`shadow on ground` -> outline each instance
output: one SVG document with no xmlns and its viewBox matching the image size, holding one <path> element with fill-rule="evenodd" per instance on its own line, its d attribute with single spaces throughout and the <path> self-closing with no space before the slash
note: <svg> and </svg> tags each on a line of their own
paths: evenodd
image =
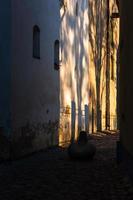
<svg viewBox="0 0 133 200">
<path fill-rule="evenodd" d="M 92 140 L 97 148 L 97 152 L 94 160 L 90 162 L 86 161 L 82 162 L 76 161 L 71 161 L 68 157 L 67 153 L 66 148 L 51 148 L 46 151 L 38 153 L 26 158 L 20 160 L 7 162 L 0 165 L 0 199 L 5 200 L 19 200 L 23 199 L 28 200 L 52 200 L 56 199 L 73 200 L 112 200 L 116 199 L 121 200 L 133 199 L 133 187 L 121 166 L 116 164 L 116 142 L 118 138 L 118 134 L 109 134 L 101 133 L 92 136 Z"/>
</svg>

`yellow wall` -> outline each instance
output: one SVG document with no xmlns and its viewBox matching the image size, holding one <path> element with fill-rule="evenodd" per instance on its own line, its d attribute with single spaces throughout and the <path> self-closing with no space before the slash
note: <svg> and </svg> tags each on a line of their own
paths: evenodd
<svg viewBox="0 0 133 200">
<path fill-rule="evenodd" d="M 117 61 L 118 63 L 117 57 L 117 53 L 119 42 L 119 19 L 111 17 L 113 12 L 118 12 L 117 7 L 114 0 L 110 1 L 110 8 L 109 31 L 109 52 L 110 62 L 109 60 L 110 65 L 107 65 L 107 4 L 106 0 L 100 1 L 102 0 L 92 1 L 94 0 L 89 0 L 89 85 L 90 89 L 89 102 L 89 106 L 94 113 L 90 112 L 90 121 L 89 125 L 90 127 L 90 131 L 92 130 L 96 131 L 99 127 L 101 122 L 101 128 L 102 130 L 106 129 L 106 95 L 109 95 L 110 103 L 110 129 L 112 130 L 117 129 Z M 106 69 L 108 68 L 110 75 L 110 89 L 109 94 L 106 94 Z M 101 116 L 99 115 L 101 110 Z"/>
<path fill-rule="evenodd" d="M 105 124 L 106 112 L 106 66 L 110 72 L 110 129 L 117 129 L 117 118 L 116 114 L 117 106 L 116 100 L 117 96 L 117 73 L 116 69 L 117 63 L 117 52 L 119 40 L 119 23 L 118 19 L 113 19 L 113 29 L 111 25 L 111 20 L 112 10 L 117 12 L 117 8 L 113 1 L 115 0 L 110 1 L 110 21 L 109 25 L 110 61 L 109 60 L 110 66 L 107 66 L 107 4 L 107 0 L 77 0 L 79 1 L 71 0 L 66 0 L 67 4 L 66 4 L 65 10 L 63 6 L 60 11 L 61 17 L 61 30 L 60 34 L 61 40 L 61 56 L 60 79 L 60 142 L 64 142 L 70 139 L 73 131 L 76 139 L 78 131 L 82 129 L 90 132 L 95 132 L 101 126 L 102 131 L 106 128 Z M 72 106 L 73 102 L 75 105 L 75 114 L 72 107 Z M 85 107 L 88 109 L 88 117 Z M 74 121 L 72 118 L 74 114 L 75 116 Z M 69 108 L 69 112 L 67 112 L 67 108 Z M 76 4 L 78 1 L 78 7 Z"/>
</svg>

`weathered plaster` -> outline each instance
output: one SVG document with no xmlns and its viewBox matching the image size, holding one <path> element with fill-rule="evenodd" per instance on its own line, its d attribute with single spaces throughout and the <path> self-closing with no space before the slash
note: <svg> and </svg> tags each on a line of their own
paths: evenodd
<svg viewBox="0 0 133 200">
<path fill-rule="evenodd" d="M 11 85 L 11 90 L 12 94 L 11 99 L 11 112 L 12 134 L 12 144 L 13 152 L 19 153 L 19 151 L 25 153 L 29 151 L 34 151 L 53 145 L 58 144 L 58 131 L 54 129 L 55 123 L 59 121 L 59 109 L 60 105 L 59 98 L 59 71 L 54 69 L 54 44 L 55 40 L 60 39 L 59 31 L 60 25 L 59 0 L 50 0 L 46 1 L 42 0 L 34 0 L 30 1 L 24 0 L 12 0 L 12 62 Z M 32 57 L 33 25 L 38 25 L 40 29 L 40 59 L 36 59 Z"/>
<path fill-rule="evenodd" d="M 33 124 L 27 123 L 25 126 L 21 127 L 14 132 L 14 137 L 12 138 L 11 149 L 11 154 L 12 158 L 21 156 L 26 154 L 29 153 L 41 150 L 50 146 L 54 146 L 58 144 L 58 131 L 59 125 L 58 121 L 53 122 L 49 121 L 48 123 L 42 123 L 44 124 L 39 123 Z"/>
</svg>

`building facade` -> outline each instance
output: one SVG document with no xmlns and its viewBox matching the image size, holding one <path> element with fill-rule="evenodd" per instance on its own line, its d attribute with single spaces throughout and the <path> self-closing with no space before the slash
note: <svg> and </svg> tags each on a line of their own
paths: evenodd
<svg viewBox="0 0 133 200">
<path fill-rule="evenodd" d="M 8 157 L 9 148 L 9 144 L 8 140 L 11 133 L 10 113 L 10 94 L 11 86 L 10 82 L 11 64 L 11 2 L 10 0 L 9 1 L 5 1 L 1 2 L 3 3 L 0 9 L 0 24 L 1 28 L 0 35 L 0 53 L 1 57 L 0 62 L 0 92 L 1 90 L 0 99 L 0 139 L 1 143 L 0 148 L 1 154 L 5 156 L 6 157 Z"/>
<path fill-rule="evenodd" d="M 36 151 L 51 146 L 65 143 L 73 139 L 76 139 L 80 130 L 85 130 L 91 133 L 98 130 L 113 129 L 117 129 L 116 118 L 116 114 L 117 106 L 116 102 L 117 96 L 117 67 L 118 31 L 118 19 L 114 17 L 117 12 L 116 2 L 112 0 L 108 5 L 106 1 L 96 0 L 98 1 L 88 0 L 46 0 L 34 0 L 30 1 L 24 0 L 9 0 L 3 3 L 0 12 L 1 18 L 0 22 L 2 29 L 0 33 L 0 46 L 2 59 L 0 61 L 1 78 L 0 115 L 0 125 L 1 139 L 0 143 L 1 149 L 1 156 L 17 156 Z M 115 116 L 112 123 L 110 116 Z"/>
<path fill-rule="evenodd" d="M 22 154 L 35 151 L 46 147 L 52 145 L 58 144 L 58 135 L 59 109 L 59 72 L 54 69 L 54 47 L 55 41 L 60 39 L 60 6 L 58 1 L 21 1 L 14 0 L 2 3 L 2 6 L 0 11 L 1 17 L 1 24 L 2 30 L 0 37 L 1 54 L 2 58 L 0 62 L 1 68 L 1 90 L 2 92 L 0 104 L 0 110 L 1 118 L 0 116 L 1 132 L 1 154 L 5 156 L 5 152 L 7 157 L 11 154 L 13 155 Z"/>
<path fill-rule="evenodd" d="M 120 0 L 120 52 L 120 145 L 118 145 L 118 155 L 119 161 L 123 161 L 123 163 L 125 163 L 127 171 L 133 179 L 133 142 L 132 125 L 132 121 L 133 105 L 132 107 L 133 97 L 132 93 L 133 89 L 133 80 L 132 78 L 133 66 L 132 58 L 133 54 L 132 47 L 133 41 L 132 37 L 133 29 L 133 23 L 132 19 L 133 15 L 132 9 L 133 1 L 129 0 L 125 2 L 124 0 Z"/>
</svg>

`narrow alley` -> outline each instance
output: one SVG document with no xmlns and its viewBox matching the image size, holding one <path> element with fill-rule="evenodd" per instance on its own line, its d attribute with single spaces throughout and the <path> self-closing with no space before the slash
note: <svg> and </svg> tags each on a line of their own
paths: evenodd
<svg viewBox="0 0 133 200">
<path fill-rule="evenodd" d="M 53 199 L 62 200 L 106 200 L 124 200 L 133 199 L 133 187 L 126 173 L 123 169 L 121 165 L 117 165 L 116 160 L 116 142 L 118 138 L 118 134 L 106 135 L 108 134 L 95 134 L 92 139 L 97 148 L 97 152 L 93 160 L 94 161 L 73 161 L 68 158 L 67 152 L 65 148 L 51 148 L 46 150 L 18 160 L 14 161 L 10 161 L 0 164 L 0 199 L 4 200 L 55 200 Z"/>
</svg>

